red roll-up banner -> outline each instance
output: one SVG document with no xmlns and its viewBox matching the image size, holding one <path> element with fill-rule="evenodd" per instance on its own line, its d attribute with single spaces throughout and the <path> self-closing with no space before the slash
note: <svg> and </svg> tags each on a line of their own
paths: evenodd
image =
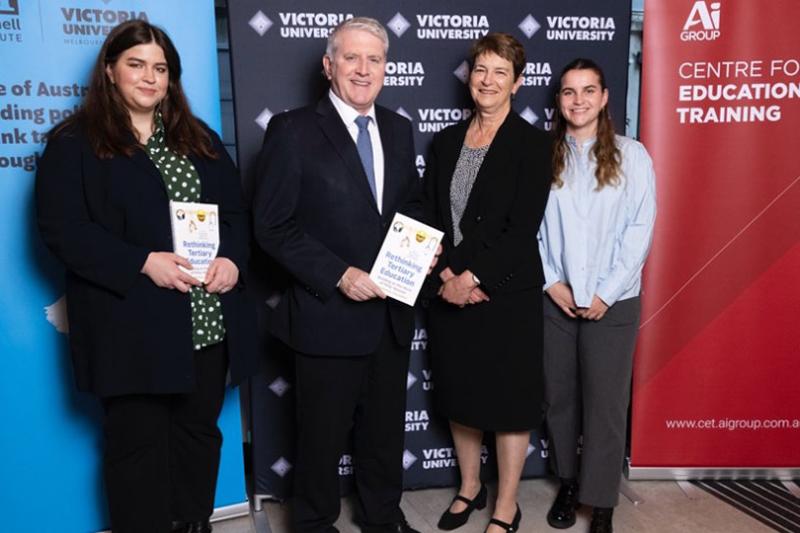
<svg viewBox="0 0 800 533">
<path fill-rule="evenodd" d="M 641 138 L 653 157 L 657 175 L 658 214 L 653 247 L 645 272 L 642 324 L 634 369 L 631 466 L 631 477 L 690 477 L 693 469 L 764 471 L 764 475 L 798 475 L 800 464 L 800 29 L 800 2 L 793 0 L 647 0 L 645 6 L 641 124 Z M 636 476 L 636 472 L 654 471 L 665 468 L 664 476 Z"/>
</svg>

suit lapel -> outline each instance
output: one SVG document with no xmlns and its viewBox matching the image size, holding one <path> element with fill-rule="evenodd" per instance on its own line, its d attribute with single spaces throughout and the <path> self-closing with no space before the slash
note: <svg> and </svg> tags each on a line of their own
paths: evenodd
<svg viewBox="0 0 800 533">
<path fill-rule="evenodd" d="M 342 120 L 329 98 L 325 96 L 319 102 L 317 106 L 318 122 L 324 134 L 335 150 L 343 160 L 349 171 L 349 178 L 354 180 L 356 186 L 367 199 L 377 212 L 377 207 L 373 196 L 355 144 Z"/>
<path fill-rule="evenodd" d="M 166 196 L 167 190 L 162 175 L 143 149 L 139 149 L 137 148 L 131 157 L 132 161 L 144 170 L 145 170 L 148 176 L 156 180 L 158 184 Z"/>
<path fill-rule="evenodd" d="M 393 130 L 384 110 L 376 105 L 376 118 L 382 145 L 384 164 L 384 177 L 382 201 L 382 212 L 385 214 L 391 214 L 398 208 L 397 204 L 400 194 L 401 180 L 397 179 L 397 176 L 394 171 L 393 163 L 398 162 L 402 162 L 394 156 Z"/>
<path fill-rule="evenodd" d="M 477 209 L 480 204 L 482 193 L 482 188 L 488 183 L 492 182 L 492 176 L 496 174 L 498 163 L 503 161 L 509 157 L 507 151 L 510 140 L 513 136 L 515 112 L 511 110 L 498 130 L 485 155 L 475 180 L 462 216 L 462 223 L 466 220 L 470 220 L 473 216 L 473 212 Z"/>
<path fill-rule="evenodd" d="M 455 127 L 452 135 L 442 148 L 442 153 L 438 154 L 442 160 L 441 167 L 444 178 L 439 180 L 439 207 L 440 211 L 443 215 L 444 230 L 452 239 L 453 233 L 453 224 L 450 200 L 451 183 L 455 169 L 465 137 L 469 123 L 469 121 L 464 121 Z"/>
</svg>

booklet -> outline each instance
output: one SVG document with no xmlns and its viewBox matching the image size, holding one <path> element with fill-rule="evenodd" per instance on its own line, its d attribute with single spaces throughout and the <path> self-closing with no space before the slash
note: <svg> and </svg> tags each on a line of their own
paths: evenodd
<svg viewBox="0 0 800 533">
<path fill-rule="evenodd" d="M 370 277 L 388 296 L 407 304 L 413 306 L 424 282 L 443 235 L 443 232 L 407 216 L 396 213 L 370 273 Z"/>
<path fill-rule="evenodd" d="M 219 213 L 217 204 L 170 201 L 170 217 L 172 232 L 174 253 L 187 259 L 193 265 L 191 270 L 180 267 L 184 271 L 200 281 L 204 281 L 208 268 L 218 252 L 220 240 L 219 233 Z"/>
</svg>

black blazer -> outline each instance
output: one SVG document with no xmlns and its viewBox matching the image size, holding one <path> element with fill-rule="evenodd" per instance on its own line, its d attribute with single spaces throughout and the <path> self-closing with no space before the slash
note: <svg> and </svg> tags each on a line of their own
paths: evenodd
<svg viewBox="0 0 800 533">
<path fill-rule="evenodd" d="M 444 231 L 443 253 L 434 272 L 429 279 L 434 289 L 440 285 L 438 274 L 448 265 L 456 275 L 468 269 L 480 279 L 482 289 L 489 294 L 517 291 L 543 285 L 544 280 L 537 242 L 537 234 L 548 198 L 552 176 L 549 139 L 544 133 L 529 124 L 512 111 L 501 125 L 481 165 L 460 223 L 463 240 L 455 247 L 453 239 L 453 224 L 450 205 L 450 184 L 469 124 L 466 120 L 435 134 L 425 173 L 425 216 L 429 224 Z"/>
<path fill-rule="evenodd" d="M 326 94 L 317 104 L 276 115 L 270 121 L 256 168 L 253 211 L 256 241 L 288 274 L 288 283 L 283 287 L 269 314 L 269 329 L 281 340 L 298 352 L 320 355 L 363 355 L 374 351 L 382 335 L 388 308 L 397 342 L 409 345 L 413 331 L 413 309 L 391 299 L 354 302 L 341 294 L 336 285 L 349 265 L 369 272 L 394 214 L 398 211 L 413 217 L 420 217 L 419 179 L 415 169 L 412 133 L 409 121 L 382 107 L 376 105 L 376 118 L 384 153 L 384 185 L 382 214 L 378 211 L 355 145 L 336 109 Z"/>
<path fill-rule="evenodd" d="M 132 157 L 116 156 L 106 160 L 96 157 L 81 126 L 75 126 L 50 140 L 39 164 L 36 181 L 37 220 L 44 242 L 66 266 L 66 287 L 70 346 L 78 388 L 104 396 L 146 393 L 182 393 L 194 390 L 193 355 L 190 302 L 188 294 L 158 287 L 140 271 L 149 252 L 173 250 L 166 188 L 161 175 L 143 150 L 137 150 Z M 220 256 L 230 258 L 239 268 L 242 281 L 248 257 L 249 227 L 238 174 L 218 136 L 209 130 L 219 159 L 189 157 L 200 175 L 203 201 L 220 205 Z M 254 309 L 247 304 L 242 283 L 221 297 L 232 381 L 236 383 L 255 371 L 257 352 Z"/>
</svg>

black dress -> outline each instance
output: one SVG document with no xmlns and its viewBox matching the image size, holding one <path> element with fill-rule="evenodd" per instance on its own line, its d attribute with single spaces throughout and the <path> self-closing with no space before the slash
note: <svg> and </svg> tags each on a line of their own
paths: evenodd
<svg viewBox="0 0 800 533">
<path fill-rule="evenodd" d="M 538 250 L 537 233 L 548 197 L 551 179 L 549 141 L 545 135 L 511 112 L 500 128 L 482 160 L 463 146 L 468 122 L 453 125 L 436 135 L 426 169 L 426 215 L 428 222 L 444 231 L 443 254 L 430 280 L 433 290 L 439 285 L 438 273 L 447 266 L 457 275 L 467 269 L 478 277 L 490 301 L 460 308 L 432 296 L 428 316 L 429 350 L 432 364 L 436 407 L 440 414 L 466 426 L 495 431 L 522 431 L 538 427 L 542 418 L 542 269 Z M 480 165 L 473 185 L 469 188 L 469 170 L 470 163 Z M 459 191 L 467 193 L 467 198 L 459 198 Z"/>
</svg>

